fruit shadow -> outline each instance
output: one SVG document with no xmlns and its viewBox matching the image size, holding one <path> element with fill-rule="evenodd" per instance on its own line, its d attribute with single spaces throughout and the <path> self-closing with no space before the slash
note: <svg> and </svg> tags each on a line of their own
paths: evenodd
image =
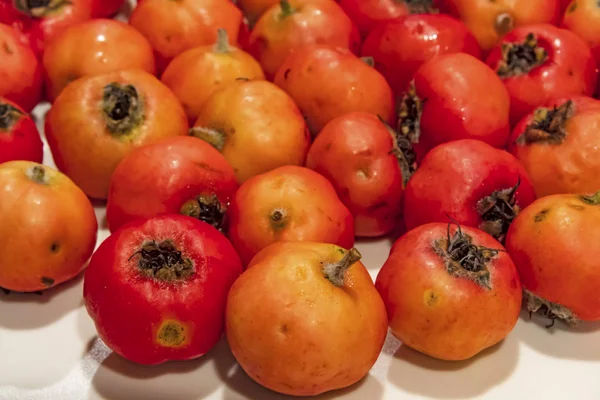
<svg viewBox="0 0 600 400">
<path fill-rule="evenodd" d="M 0 290 L 0 326 L 13 330 L 27 330 L 40 328 L 53 323 L 72 311 L 83 305 L 82 292 L 83 272 L 75 278 L 69 281 L 44 291 L 32 293 L 22 293 Z"/>
<path fill-rule="evenodd" d="M 222 397 L 223 400 L 257 399 L 264 400 L 279 400 L 290 399 L 291 397 L 274 392 L 261 386 L 252 380 L 237 363 L 228 346 L 224 346 L 222 355 L 216 361 L 215 365 L 217 372 L 219 381 L 225 383 L 225 390 Z M 367 397 L 371 400 L 376 400 L 384 398 L 384 387 L 376 378 L 369 374 L 363 379 L 354 385 L 344 389 L 329 392 L 318 396 L 306 397 L 322 400 L 330 400 L 337 399 L 342 397 L 346 400 L 363 400 Z"/>
<path fill-rule="evenodd" d="M 600 346 L 597 345 L 600 340 L 600 322 L 582 322 L 576 327 L 572 328 L 559 321 L 555 321 L 554 325 L 550 327 L 551 321 L 545 317 L 535 314 L 530 317 L 529 313 L 524 310 L 521 315 L 520 321 L 515 332 L 524 344 L 536 351 L 546 355 L 561 359 L 565 359 L 587 361 L 600 361 Z"/>
<path fill-rule="evenodd" d="M 465 399 L 484 395 L 494 387 L 509 379 L 518 365 L 519 351 L 519 344 L 516 335 L 512 334 L 502 342 L 485 350 L 469 360 L 461 361 L 444 361 L 433 358 L 416 351 L 402 344 L 390 334 L 383 351 L 393 352 L 393 357 L 389 366 L 387 378 L 389 382 L 404 391 L 433 399 Z"/>
<path fill-rule="evenodd" d="M 104 398 L 114 400 L 132 400 L 133 393 L 136 399 L 153 400 L 176 399 L 181 400 L 205 398 L 223 386 L 217 374 L 215 364 L 235 362 L 226 357 L 227 343 L 222 339 L 210 352 L 196 360 L 184 361 L 175 361 L 153 366 L 145 366 L 133 363 L 111 352 L 100 364 L 92 379 L 92 392 L 89 398 Z"/>
</svg>

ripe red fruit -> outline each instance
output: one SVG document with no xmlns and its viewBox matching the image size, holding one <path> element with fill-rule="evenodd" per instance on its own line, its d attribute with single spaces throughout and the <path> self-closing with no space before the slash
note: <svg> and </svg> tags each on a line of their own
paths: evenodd
<svg viewBox="0 0 600 400">
<path fill-rule="evenodd" d="M 440 144 L 461 139 L 476 139 L 498 148 L 503 148 L 507 143 L 510 133 L 509 114 L 510 102 L 508 92 L 499 77 L 481 61 L 470 55 L 462 53 L 440 55 L 422 65 L 415 75 L 409 91 L 404 94 L 399 107 L 398 130 L 414 144 L 418 162 L 432 148 Z"/>
<path fill-rule="evenodd" d="M 399 95 L 408 89 L 409 84 L 415 73 L 422 64 L 437 55 L 462 52 L 481 59 L 481 51 L 475 37 L 461 21 L 444 14 L 423 14 L 406 16 L 389 22 L 378 24 L 365 39 L 361 52 L 362 56 L 372 56 L 375 61 L 375 67 L 387 79 L 395 94 Z"/>
<path fill-rule="evenodd" d="M 42 95 L 42 68 L 35 55 L 28 45 L 23 42 L 21 34 L 15 29 L 7 25 L 0 24 L 0 57 L 0 96 L 17 103 L 21 107 L 28 113 L 40 102 Z"/>
<path fill-rule="evenodd" d="M 513 125 L 519 122 L 525 115 L 554 98 L 572 95 L 592 95 L 596 89 L 597 77 L 597 67 L 588 45 L 574 33 L 548 24 L 521 26 L 506 35 L 499 45 L 492 49 L 487 59 L 487 63 L 502 79 L 510 94 L 511 100 L 511 121 Z"/>
<path fill-rule="evenodd" d="M 510 333 L 516 324 L 521 310 L 522 291 L 515 265 L 502 246 L 486 233 L 471 227 L 453 227 L 443 223 L 431 223 L 417 228 L 405 234 L 393 246 L 388 259 L 377 276 L 376 286 L 386 305 L 391 332 L 407 346 L 436 358 L 447 360 L 464 360 L 501 341 Z"/>
<path fill-rule="evenodd" d="M 125 0 L 92 0 L 92 16 L 95 18 L 105 18 L 114 16 L 125 3 Z M 142 1 L 138 1 L 139 4 Z"/>
<path fill-rule="evenodd" d="M 20 107 L 6 99 L 0 97 L 0 164 L 10 161 L 20 160 L 36 162 L 41 164 L 43 159 L 43 144 L 41 140 L 35 124 L 29 115 L 24 112 Z"/>
<path fill-rule="evenodd" d="M 421 225 L 432 222 L 446 222 L 449 217 L 461 225 L 475 227 L 484 231 L 502 241 L 512 221 L 518 213 L 535 199 L 534 191 L 526 172 L 516 159 L 507 152 L 492 147 L 482 142 L 473 140 L 460 140 L 441 145 L 433 149 L 425 158 L 406 186 L 404 205 L 404 214 L 406 226 L 409 230 Z"/>
<path fill-rule="evenodd" d="M 208 224 L 186 216 L 166 214 L 146 220 L 141 220 L 125 225 L 103 242 L 94 254 L 86 271 L 84 281 L 84 297 L 86 308 L 94 322 L 102 341 L 118 354 L 136 363 L 152 365 L 172 360 L 187 360 L 201 357 L 216 344 L 223 334 L 225 310 L 228 291 L 242 271 L 240 260 L 232 246 L 222 234 Z"/>
</svg>

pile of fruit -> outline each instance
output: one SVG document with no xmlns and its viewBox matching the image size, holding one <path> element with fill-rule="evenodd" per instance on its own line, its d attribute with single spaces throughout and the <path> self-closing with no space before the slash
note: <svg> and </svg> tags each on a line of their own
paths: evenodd
<svg viewBox="0 0 600 400">
<path fill-rule="evenodd" d="M 0 286 L 7 291 L 36 292 L 67 282 L 85 270 L 83 296 L 100 338 L 116 353 L 136 363 L 149 365 L 203 356 L 225 335 L 235 358 L 252 379 L 271 390 L 292 395 L 313 395 L 353 385 L 367 374 L 379 356 L 388 329 L 407 346 L 441 360 L 465 360 L 500 342 L 514 329 L 522 307 L 571 326 L 600 319 L 600 109 L 598 73 L 600 62 L 600 6 L 596 0 L 237 0 L 142 0 L 128 14 L 128 21 L 113 19 L 124 0 L 0 0 Z M 362 262 L 354 239 L 389 236 L 396 240 L 374 283 Z M 43 141 L 29 112 L 41 102 L 50 102 Z M 109 239 L 97 244 L 98 226 L 92 203 L 105 204 Z M 46 142 L 57 169 L 41 163 Z"/>
</svg>

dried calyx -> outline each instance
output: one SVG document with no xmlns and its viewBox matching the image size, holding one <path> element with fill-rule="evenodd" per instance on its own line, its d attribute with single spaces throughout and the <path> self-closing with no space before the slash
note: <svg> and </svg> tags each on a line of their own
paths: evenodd
<svg viewBox="0 0 600 400">
<path fill-rule="evenodd" d="M 600 191 L 590 196 L 585 195 L 579 196 L 580 200 L 589 205 L 593 205 L 595 206 L 600 205 Z"/>
<path fill-rule="evenodd" d="M 223 131 L 216 129 L 201 127 L 194 127 L 189 130 L 188 135 L 201 139 L 208 143 L 218 150 L 222 151 L 225 145 L 226 139 L 226 135 Z"/>
<path fill-rule="evenodd" d="M 35 165 L 25 171 L 26 176 L 32 181 L 38 184 L 44 185 L 48 184 L 49 180 L 47 175 L 45 167 L 41 165 Z"/>
<path fill-rule="evenodd" d="M 545 49 L 539 46 L 537 39 L 533 33 L 529 33 L 526 37 L 525 41 L 521 43 L 506 43 L 502 45 L 502 59 L 498 65 L 497 70 L 497 74 L 502 78 L 512 77 L 526 74 L 535 68 L 543 64 L 547 60 L 548 55 Z"/>
<path fill-rule="evenodd" d="M 159 242 L 153 241 L 149 241 L 143 244 L 141 248 L 132 255 L 129 260 L 137 257 L 138 268 L 144 276 L 160 281 L 169 282 L 183 281 L 194 274 L 194 264 L 189 258 L 183 257 L 182 252 L 177 249 L 172 241 L 168 240 Z"/>
<path fill-rule="evenodd" d="M 333 263 L 324 263 L 323 268 L 323 272 L 325 277 L 334 285 L 338 287 L 344 287 L 344 276 L 346 271 L 354 264 L 359 261 L 362 257 L 361 253 L 354 247 L 346 252 L 341 260 L 337 262 Z"/>
<path fill-rule="evenodd" d="M 457 223 L 457 230 L 452 236 L 450 233 L 450 224 L 448 224 L 447 237 L 436 240 L 433 246 L 434 251 L 445 261 L 446 269 L 452 276 L 469 279 L 486 289 L 491 289 L 490 276 L 488 265 L 491 260 L 496 257 L 499 251 L 474 244 L 472 237 L 462 232 L 461 228 Z"/>
<path fill-rule="evenodd" d="M 402 97 L 399 107 L 398 116 L 398 130 L 399 134 L 407 138 L 410 143 L 418 143 L 419 141 L 421 132 L 420 128 L 420 124 L 423 108 L 423 101 L 417 96 L 414 82 L 411 82 L 409 89 Z"/>
<path fill-rule="evenodd" d="M 401 170 L 403 182 L 403 187 L 405 187 L 415 171 L 417 166 L 416 163 L 416 154 L 410 141 L 406 136 L 396 132 L 379 116 L 380 121 L 385 125 L 393 140 L 394 146 L 391 152 L 396 156 Z"/>
<path fill-rule="evenodd" d="M 110 83 L 104 87 L 103 92 L 102 108 L 108 131 L 115 136 L 123 136 L 129 133 L 143 122 L 143 104 L 135 87 L 131 85 L 122 85 L 118 83 Z"/>
<path fill-rule="evenodd" d="M 490 195 L 483 198 L 477 203 L 477 210 L 483 221 L 478 227 L 503 243 L 509 227 L 520 211 L 519 207 L 516 204 L 516 194 L 521 182 L 519 177 L 516 185 L 510 188 L 495 191 Z"/>
<path fill-rule="evenodd" d="M 181 214 L 186 215 L 198 219 L 211 225 L 220 231 L 223 231 L 225 227 L 225 218 L 227 206 L 222 204 L 216 195 L 212 194 L 213 195 L 201 195 L 184 203 L 180 211 Z"/>
<path fill-rule="evenodd" d="M 530 314 L 536 313 L 550 319 L 551 323 L 545 327 L 549 328 L 553 327 L 557 319 L 564 322 L 571 327 L 576 327 L 580 321 L 575 314 L 569 309 L 559 304 L 548 301 L 538 296 L 527 290 L 523 290 L 524 302 Z"/>
<path fill-rule="evenodd" d="M 514 18 L 508 13 L 504 12 L 497 15 L 495 21 L 494 28 L 497 34 L 501 37 L 513 30 L 514 26 Z"/>
<path fill-rule="evenodd" d="M 440 11 L 434 6 L 434 0 L 402 0 L 406 5 L 408 9 L 411 14 L 415 14 L 436 13 Z"/>
<path fill-rule="evenodd" d="M 44 17 L 49 14 L 60 9 L 62 7 L 73 3 L 69 0 L 16 0 L 14 4 L 17 9 L 33 17 L 39 18 Z"/>
<path fill-rule="evenodd" d="M 9 104 L 5 103 L 0 103 L 0 131 L 6 131 L 10 130 L 15 123 L 20 119 L 23 114 L 20 110 Z"/>
<path fill-rule="evenodd" d="M 526 127 L 525 132 L 518 137 L 517 144 L 529 144 L 539 142 L 545 142 L 551 144 L 559 144 L 563 142 L 567 135 L 565 127 L 567 122 L 575 113 L 573 101 L 569 100 L 558 107 L 551 108 L 538 108 L 535 112 L 534 118 L 531 124 Z"/>
</svg>

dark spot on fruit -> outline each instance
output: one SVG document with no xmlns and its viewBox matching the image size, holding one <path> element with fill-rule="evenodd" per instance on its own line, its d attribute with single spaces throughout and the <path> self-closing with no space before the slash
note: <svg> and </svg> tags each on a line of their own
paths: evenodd
<svg viewBox="0 0 600 400">
<path fill-rule="evenodd" d="M 327 151 L 331 149 L 332 145 L 332 143 L 330 142 L 326 144 L 324 148 L 325 151 Z"/>
<path fill-rule="evenodd" d="M 13 52 L 8 43 L 7 42 L 3 42 L 3 48 L 6 53 L 10 55 L 14 53 Z"/>
<path fill-rule="evenodd" d="M 424 29 L 422 24 L 418 24 L 415 30 L 416 34 L 418 35 L 422 35 L 424 33 Z"/>
<path fill-rule="evenodd" d="M 568 204 L 568 207 L 573 209 L 576 210 L 580 211 L 585 210 L 585 206 L 580 205 L 576 204 Z"/>
<path fill-rule="evenodd" d="M 60 244 L 57 242 L 53 242 L 50 247 L 50 251 L 53 253 L 55 253 L 59 252 L 60 248 Z"/>
<path fill-rule="evenodd" d="M 289 328 L 286 324 L 282 324 L 280 327 L 281 334 L 282 333 L 287 334 L 288 330 L 289 332 Z"/>
<path fill-rule="evenodd" d="M 308 66 L 310 67 L 307 67 L 307 72 L 310 73 L 313 71 L 313 67 L 312 66 Z"/>
<path fill-rule="evenodd" d="M 171 35 L 167 35 L 166 34 L 165 39 L 167 42 L 171 42 L 172 38 L 172 37 Z"/>
<path fill-rule="evenodd" d="M 573 75 L 574 77 L 574 73 L 573 70 L 568 70 L 568 75 L 572 77 Z"/>
<path fill-rule="evenodd" d="M 577 2 L 573 2 L 569 8 L 568 11 L 570 13 L 574 12 L 578 7 L 578 3 Z M 600 2 L 597 2 L 598 6 L 600 7 Z"/>
<path fill-rule="evenodd" d="M 53 278 L 45 277 L 41 277 L 41 282 L 44 286 L 49 287 L 53 286 L 55 281 Z"/>
<path fill-rule="evenodd" d="M 387 206 L 387 203 L 385 202 L 381 202 L 369 207 L 369 211 L 374 211 Z"/>
<path fill-rule="evenodd" d="M 287 80 L 290 72 L 291 72 L 291 69 L 288 68 L 284 73 L 284 79 Z"/>
<path fill-rule="evenodd" d="M 178 347 L 185 343 L 186 338 L 185 333 L 185 328 L 177 322 L 174 321 L 164 322 L 160 328 L 157 335 L 157 342 L 161 345 L 165 347 Z"/>
<path fill-rule="evenodd" d="M 540 222 L 544 220 L 549 212 L 550 212 L 550 209 L 543 209 L 535 215 L 534 220 L 536 222 Z"/>
<path fill-rule="evenodd" d="M 246 82 L 250 81 L 250 79 L 246 77 L 238 77 L 234 80 L 239 81 Z"/>
<path fill-rule="evenodd" d="M 432 306 L 436 304 L 438 300 L 438 295 L 432 291 L 428 292 L 427 303 L 428 306 Z"/>
</svg>

